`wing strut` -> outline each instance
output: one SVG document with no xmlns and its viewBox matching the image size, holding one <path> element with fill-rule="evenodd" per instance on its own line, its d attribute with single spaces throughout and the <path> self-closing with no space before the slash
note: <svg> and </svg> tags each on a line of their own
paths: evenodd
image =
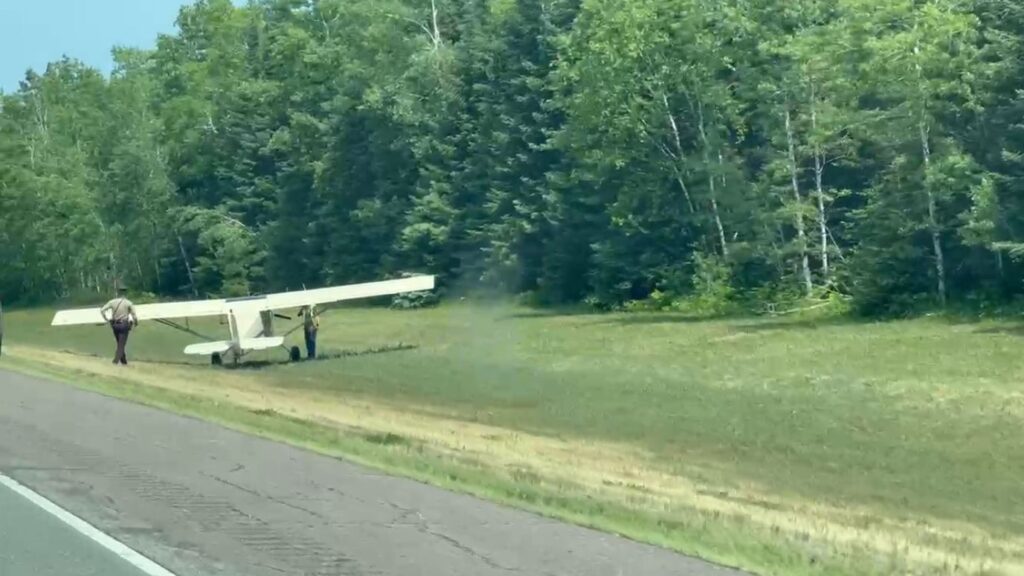
<svg viewBox="0 0 1024 576">
<path fill-rule="evenodd" d="M 153 321 L 158 323 L 175 329 L 195 336 L 211 342 L 219 340 L 200 333 L 199 333 L 174 321 L 165 319 L 154 319 Z"/>
<path fill-rule="evenodd" d="M 317 317 L 322 317 L 328 312 L 337 309 L 341 307 L 336 303 L 318 306 L 317 307 Z M 304 321 L 300 321 L 300 322 L 283 333 L 282 336 L 287 337 L 296 332 L 304 327 Z M 276 314 L 274 315 L 280 318 L 288 318 Z"/>
</svg>

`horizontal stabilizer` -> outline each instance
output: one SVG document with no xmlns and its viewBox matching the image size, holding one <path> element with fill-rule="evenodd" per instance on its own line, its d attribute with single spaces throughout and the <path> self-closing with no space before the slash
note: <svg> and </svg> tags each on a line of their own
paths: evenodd
<svg viewBox="0 0 1024 576">
<path fill-rule="evenodd" d="M 220 342 L 215 342 L 203 343 L 191 345 L 185 348 L 184 354 L 189 355 L 193 355 L 208 356 L 214 354 L 222 354 L 228 351 L 231 347 L 232 343 L 229 341 L 222 341 Z"/>
<path fill-rule="evenodd" d="M 197 355 L 206 356 L 214 354 L 223 354 L 232 349 L 234 343 L 230 341 L 202 343 L 191 345 L 185 348 L 184 353 L 188 355 Z M 244 339 L 240 340 L 238 345 L 241 352 L 246 352 L 276 348 L 284 345 L 284 337 L 270 337 L 268 338 L 260 338 Z"/>
<path fill-rule="evenodd" d="M 265 338 L 242 339 L 239 343 L 240 348 L 244 351 L 264 350 L 283 346 L 285 338 L 283 337 L 269 337 Z"/>
</svg>

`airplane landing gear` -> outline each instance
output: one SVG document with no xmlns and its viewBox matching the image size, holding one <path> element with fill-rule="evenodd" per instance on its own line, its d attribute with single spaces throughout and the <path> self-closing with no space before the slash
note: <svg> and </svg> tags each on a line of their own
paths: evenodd
<svg viewBox="0 0 1024 576">
<path fill-rule="evenodd" d="M 211 366 L 223 366 L 223 359 L 220 353 L 214 353 L 211 357 Z"/>
<path fill-rule="evenodd" d="M 289 351 L 289 358 L 292 363 L 301 361 L 301 352 L 299 346 L 292 346 Z"/>
</svg>

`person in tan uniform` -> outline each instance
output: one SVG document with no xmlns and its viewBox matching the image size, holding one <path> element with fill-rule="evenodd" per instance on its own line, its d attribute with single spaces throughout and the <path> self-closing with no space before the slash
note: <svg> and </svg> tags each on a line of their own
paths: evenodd
<svg viewBox="0 0 1024 576">
<path fill-rule="evenodd" d="M 127 365 L 126 348 L 129 334 L 133 326 L 138 326 L 138 319 L 132 302 L 127 299 L 127 289 L 123 287 L 118 289 L 118 296 L 104 305 L 100 312 L 103 319 L 111 325 L 116 342 L 116 350 L 113 364 Z"/>
<path fill-rule="evenodd" d="M 315 359 L 317 354 L 316 350 L 317 342 L 317 336 L 320 323 L 319 314 L 315 306 L 306 306 L 302 308 L 304 336 L 308 359 Z"/>
</svg>

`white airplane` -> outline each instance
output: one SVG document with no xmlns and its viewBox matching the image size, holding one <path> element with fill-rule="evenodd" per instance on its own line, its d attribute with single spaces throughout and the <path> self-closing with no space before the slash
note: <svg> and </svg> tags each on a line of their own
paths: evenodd
<svg viewBox="0 0 1024 576">
<path fill-rule="evenodd" d="M 230 340 L 193 344 L 184 349 L 184 354 L 210 356 L 214 364 L 220 364 L 223 357 L 228 354 L 235 363 L 248 352 L 283 347 L 286 334 L 282 336 L 274 336 L 273 318 L 291 319 L 274 311 L 328 304 L 351 300 L 429 290 L 435 287 L 435 276 L 419 276 L 404 279 L 239 298 L 137 305 L 135 310 L 140 322 L 151 320 L 199 337 L 206 337 L 173 320 L 217 316 L 226 318 L 230 333 Z M 57 311 L 51 326 L 94 325 L 105 324 L 99 308 Z M 297 360 L 298 347 L 292 347 L 291 360 Z"/>
</svg>

